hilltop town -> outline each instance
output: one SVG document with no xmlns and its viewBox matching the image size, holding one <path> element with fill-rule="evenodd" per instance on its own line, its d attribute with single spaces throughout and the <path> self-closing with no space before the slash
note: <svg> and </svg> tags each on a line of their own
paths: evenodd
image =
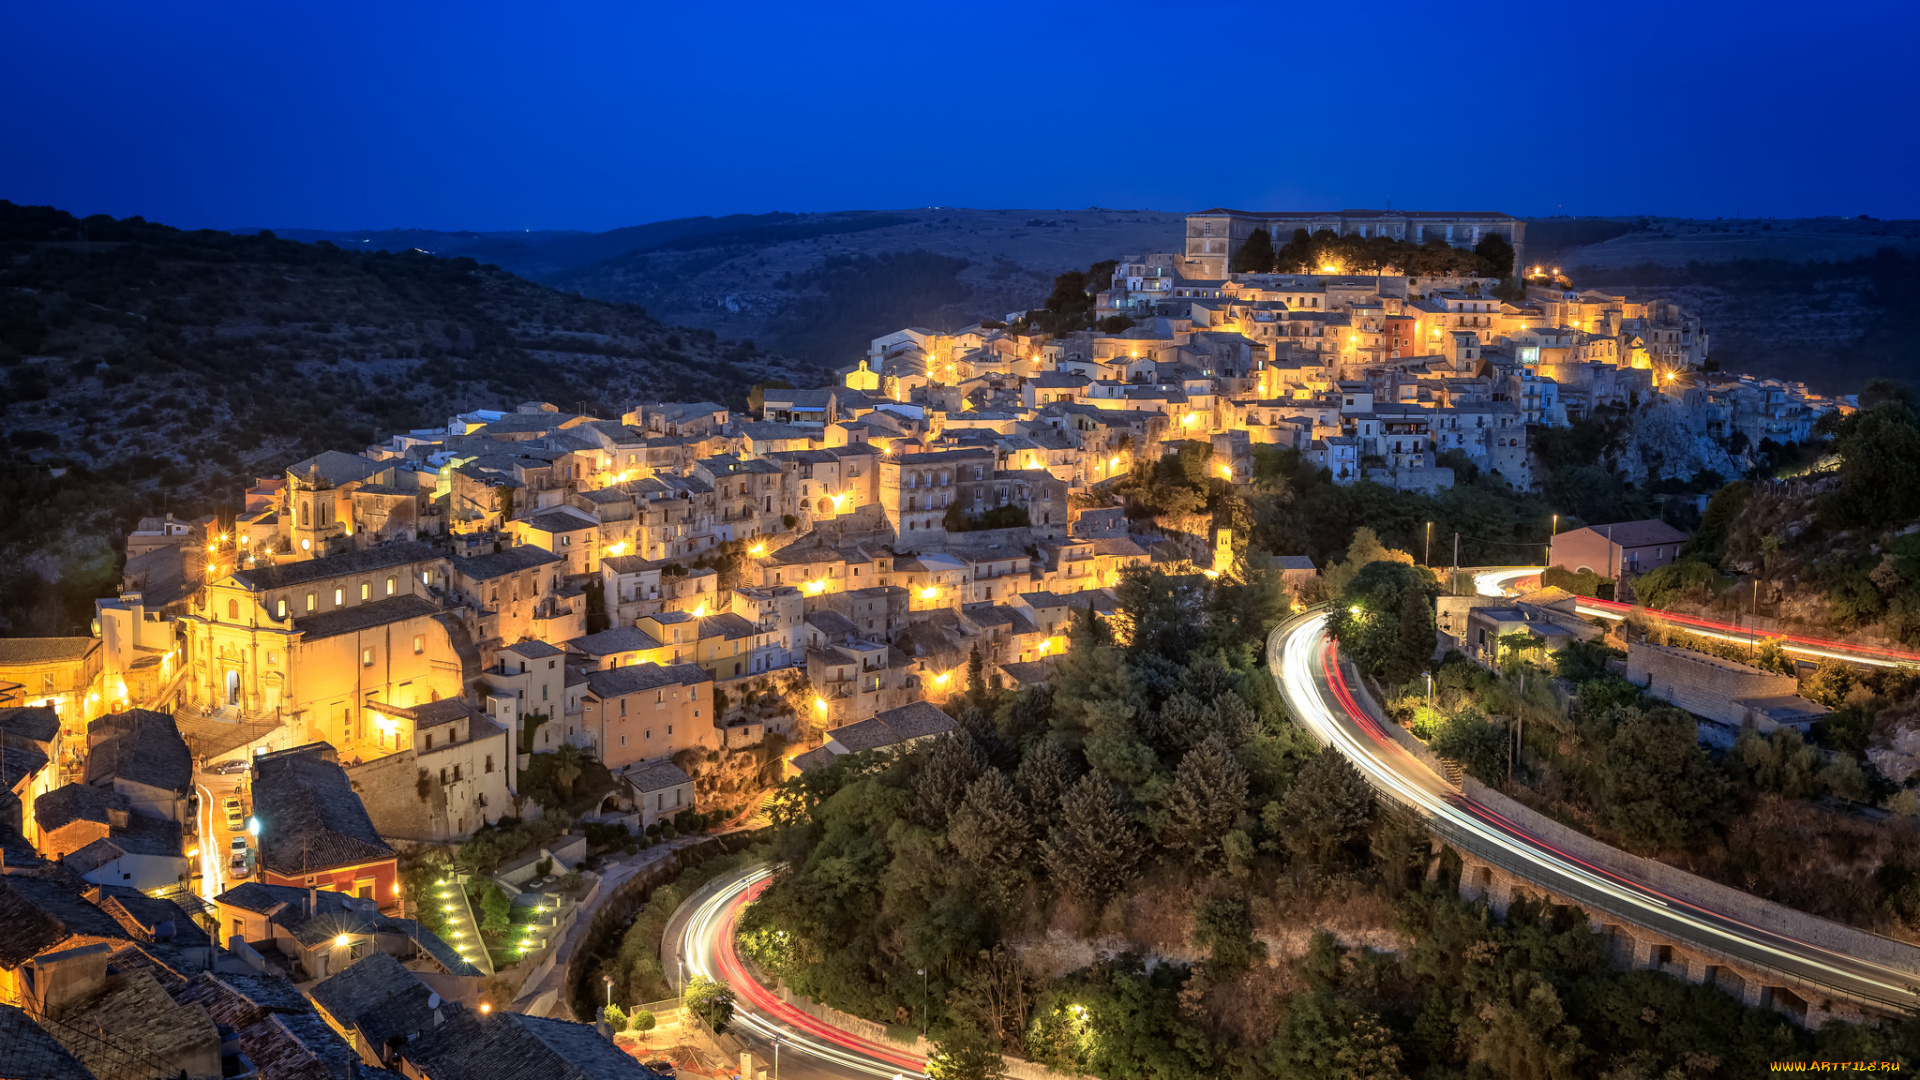
<svg viewBox="0 0 1920 1080">
<path fill-rule="evenodd" d="M 1629 418 L 1628 447 L 1612 465 L 1631 481 L 1745 474 L 1772 448 L 1808 442 L 1817 419 L 1854 402 L 1712 369 L 1707 328 L 1674 304 L 1573 287 L 1554 267 L 1526 265 L 1524 223 L 1497 213 L 1352 212 L 1291 215 L 1212 210 L 1188 216 L 1183 251 L 1123 255 L 1064 278 L 1045 307 L 945 332 L 909 326 L 877 338 L 824 386 L 754 385 L 745 412 L 714 401 L 648 401 L 606 418 L 539 401 L 455 413 L 443 425 L 322 452 L 255 480 L 240 503 L 201 518 L 147 517 L 127 538 L 120 588 L 97 603 L 93 635 L 0 640 L 0 718 L 12 811 L 7 866 L 58 861 L 78 884 L 0 875 L 0 910 L 40 911 L 51 930 L 0 953 L 8 1001 L 58 986 L 113 990 L 144 1023 L 188 1010 L 173 1051 L 185 1063 L 224 1053 L 211 1019 L 250 1033 L 249 1053 L 384 1058 L 363 994 L 425 996 L 552 946 L 588 861 L 754 820 L 772 786 L 853 753 L 914 745 L 956 727 L 943 705 L 956 694 L 1046 685 L 1076 626 L 1111 617 L 1135 567 L 1242 582 L 1262 571 L 1297 596 L 1312 591 L 1316 565 L 1295 551 L 1257 551 L 1198 499 L 1144 509 L 1123 493 L 1169 461 L 1195 462 L 1205 484 L 1252 486 L 1279 453 L 1345 484 L 1432 495 L 1482 474 L 1520 495 L 1535 488 L 1533 440 L 1604 411 Z M 409 873 L 404 853 L 491 836 L 518 882 L 515 957 L 439 879 Z M 360 1050 L 297 1048 L 266 1025 L 279 975 L 319 984 L 281 1012 L 323 1016 Z M 561 1060 L 568 1035 L 538 1035 L 563 993 L 533 978 L 503 998 Z M 472 1020 L 421 1004 L 408 1015 L 423 1061 L 459 1039 Z"/>
</svg>

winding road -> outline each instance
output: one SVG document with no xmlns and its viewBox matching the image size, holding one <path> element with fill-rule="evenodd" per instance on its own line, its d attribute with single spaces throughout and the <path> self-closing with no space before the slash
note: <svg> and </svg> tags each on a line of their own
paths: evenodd
<svg viewBox="0 0 1920 1080">
<path fill-rule="evenodd" d="M 1890 1009 L 1911 1009 L 1919 1000 L 1920 968 L 1893 966 L 1808 941 L 1665 892 L 1592 858 L 1575 855 L 1532 833 L 1498 811 L 1466 797 L 1392 736 L 1357 698 L 1339 664 L 1337 643 L 1326 633 L 1326 613 L 1312 612 L 1293 618 L 1275 630 L 1269 642 L 1269 664 L 1294 715 L 1324 743 L 1339 749 L 1382 794 L 1421 813 L 1443 839 L 1466 852 L 1541 888 L 1665 937 Z M 1833 926 L 1838 938 L 1857 933 Z"/>
<path fill-rule="evenodd" d="M 774 1045 L 778 1042 L 781 1074 L 794 1080 L 835 1077 L 876 1077 L 912 1080 L 923 1076 L 924 1061 L 897 1046 L 865 1039 L 824 1022 L 781 1000 L 747 972 L 735 948 L 735 929 L 741 910 L 761 892 L 773 871 L 763 865 L 725 877 L 696 894 L 670 924 L 666 938 L 684 965 L 683 976 L 703 975 L 730 986 L 736 994 L 735 1018 L 730 1031 L 743 1037 L 761 1057 L 774 1061 Z"/>
<path fill-rule="evenodd" d="M 1674 941 L 1893 1011 L 1920 1005 L 1920 967 L 1886 963 L 1813 941 L 1665 891 L 1620 869 L 1632 860 L 1584 857 L 1532 832 L 1499 810 L 1465 796 L 1391 735 L 1349 687 L 1323 612 L 1308 612 L 1279 626 L 1268 641 L 1268 663 L 1294 715 L 1322 741 L 1343 753 L 1382 794 L 1421 813 L 1441 837 L 1456 848 L 1541 888 Z M 675 915 L 666 935 L 671 967 L 682 979 L 701 974 L 730 986 L 737 996 L 733 1030 L 762 1057 L 774 1061 L 777 1044 L 781 1071 L 795 1080 L 872 1077 L 914 1080 L 923 1076 L 926 1062 L 899 1047 L 839 1029 L 782 1000 L 749 975 L 735 948 L 735 928 L 741 911 L 764 887 L 772 871 L 763 866 L 733 874 L 706 886 Z M 1794 653 L 1892 665 L 1920 661 L 1919 655 L 1789 635 L 1785 649 Z M 1476 572 L 1476 590 L 1486 596 L 1508 596 L 1540 567 L 1502 567 Z M 1737 626 L 1663 612 L 1652 613 L 1696 632 L 1745 643 L 1748 632 Z M 1582 598 L 1580 613 L 1619 620 L 1631 606 Z M 1859 932 L 1834 927 L 1840 941 Z"/>
</svg>

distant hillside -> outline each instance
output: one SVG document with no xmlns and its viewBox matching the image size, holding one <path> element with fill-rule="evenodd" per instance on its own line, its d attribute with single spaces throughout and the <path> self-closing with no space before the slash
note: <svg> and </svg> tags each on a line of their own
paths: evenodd
<svg viewBox="0 0 1920 1080">
<path fill-rule="evenodd" d="M 1120 255 L 1180 250 L 1184 233 L 1183 214 L 1150 211 L 914 209 L 676 219 L 604 232 L 450 233 L 407 231 L 352 233 L 280 230 L 280 236 L 332 241 L 344 248 L 423 249 L 437 254 L 468 256 L 585 296 L 639 303 L 667 321 L 705 328 L 725 338 L 748 340 L 797 358 L 830 366 L 851 364 L 872 338 L 910 324 L 945 329 L 1031 307 L 1050 289 L 1054 275 Z"/>
<path fill-rule="evenodd" d="M 9 399 L 0 427 L 0 594 L 0 632 L 69 632 L 85 605 L 35 602 L 44 593 L 72 600 L 112 579 L 112 546 L 142 513 L 232 504 L 247 481 L 325 448 L 352 450 L 392 432 L 443 423 L 451 412 L 539 399 L 612 417 L 641 399 L 711 399 L 741 405 L 750 384 L 774 376 L 807 386 L 822 375 L 702 330 L 668 326 L 637 306 L 569 295 L 462 259 L 306 244 L 274 236 L 182 231 L 136 219 L 76 218 L 59 210 L 0 202 L 0 375 Z"/>
</svg>

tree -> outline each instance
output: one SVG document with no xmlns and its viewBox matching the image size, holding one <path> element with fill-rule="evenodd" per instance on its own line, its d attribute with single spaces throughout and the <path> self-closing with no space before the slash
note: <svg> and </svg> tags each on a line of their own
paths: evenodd
<svg viewBox="0 0 1920 1080">
<path fill-rule="evenodd" d="M 1507 773 L 1508 737 L 1505 730 L 1478 713 L 1462 712 L 1446 718 L 1430 742 L 1430 747 L 1437 756 L 1459 763 L 1465 771 L 1483 783 L 1498 786 L 1505 781 Z"/>
<path fill-rule="evenodd" d="M 1165 835 L 1169 847 L 1190 852 L 1197 862 L 1216 852 L 1222 836 L 1235 827 L 1245 809 L 1247 781 L 1245 772 L 1224 739 L 1217 733 L 1211 734 L 1181 758 L 1174 777 L 1168 808 L 1169 814 Z"/>
<path fill-rule="evenodd" d="M 1255 228 L 1232 258 L 1230 264 L 1230 273 L 1265 273 L 1273 268 L 1275 254 L 1270 233 L 1266 228 Z"/>
<path fill-rule="evenodd" d="M 1372 788 L 1339 751 L 1327 746 L 1301 767 L 1294 783 L 1281 798 L 1279 822 L 1285 846 L 1297 856 L 1323 866 L 1364 838 L 1375 811 Z"/>
<path fill-rule="evenodd" d="M 925 1075 L 931 1080 L 994 1080 L 1005 1075 L 1004 1062 L 999 1052 L 984 1039 L 971 1032 L 958 1032 L 935 1040 L 934 1053 L 927 1058 Z"/>
<path fill-rule="evenodd" d="M 1267 953 L 1265 944 L 1253 939 L 1254 928 L 1250 906 L 1245 896 L 1235 893 L 1214 895 L 1202 901 L 1196 909 L 1192 938 L 1195 946 L 1208 951 L 1208 976 L 1217 979 L 1230 978 L 1265 960 Z"/>
<path fill-rule="evenodd" d="M 1017 770 L 1016 779 L 1026 794 L 1035 821 L 1048 821 L 1059 811 L 1062 801 L 1083 771 L 1075 753 L 1057 738 L 1044 737 L 1030 749 Z"/>
<path fill-rule="evenodd" d="M 603 1018 L 615 1032 L 626 1030 L 628 1019 L 626 1015 L 619 1005 L 610 1003 L 602 1009 Z"/>
<path fill-rule="evenodd" d="M 1265 1048 L 1265 1065 L 1275 1080 L 1320 1080 L 1331 1076 L 1348 1080 L 1405 1080 L 1401 1052 L 1391 1032 L 1377 1015 L 1331 989 L 1316 989 L 1293 1000 L 1282 1026 Z"/>
<path fill-rule="evenodd" d="M 1621 710 L 1612 735 L 1599 756 L 1601 818 L 1627 845 L 1642 848 L 1685 848 L 1709 829 L 1721 811 L 1726 782 L 1698 743 L 1697 722 L 1689 715 L 1671 708 Z"/>
<path fill-rule="evenodd" d="M 554 782 L 563 801 L 571 801 L 574 795 L 574 785 L 583 773 L 581 751 L 570 743 L 563 743 L 552 752 L 554 758 L 552 772 Z"/>
<path fill-rule="evenodd" d="M 716 1035 L 724 1033 L 733 1018 L 735 1003 L 735 994 L 730 988 L 703 975 L 696 975 L 688 982 L 683 995 L 683 1003 L 688 1010 L 706 1024 Z"/>
<path fill-rule="evenodd" d="M 1515 252 L 1508 240 L 1499 233 L 1490 233 L 1475 245 L 1474 251 L 1484 262 L 1484 270 L 1490 276 L 1501 278 L 1513 277 Z"/>
<path fill-rule="evenodd" d="M 1140 833 L 1127 813 L 1120 794 L 1107 779 L 1094 772 L 1082 777 L 1062 800 L 1061 819 L 1042 844 L 1042 854 L 1054 884 L 1064 892 L 1081 900 L 1091 909 L 1098 909 L 1113 895 L 1128 884 L 1140 855 Z"/>
<path fill-rule="evenodd" d="M 950 817 L 960 804 L 970 786 L 987 768 L 986 758 L 971 735 L 963 728 L 958 728 L 947 737 L 936 742 L 914 784 L 914 816 L 923 824 L 935 829 L 946 829 Z"/>
<path fill-rule="evenodd" d="M 1329 631 L 1338 639 L 1342 651 L 1364 670 L 1398 683 L 1428 666 L 1435 646 L 1434 627 L 1430 597 L 1435 585 L 1427 569 L 1398 562 L 1379 561 L 1367 564 L 1352 578 L 1336 600 L 1329 618 Z"/>
<path fill-rule="evenodd" d="M 747 395 L 749 412 L 760 414 L 764 409 L 765 391 L 772 389 L 793 389 L 793 384 L 784 380 L 777 379 L 755 384 L 751 387 Z"/>
<path fill-rule="evenodd" d="M 629 1018 L 629 1028 L 644 1035 L 654 1030 L 657 1025 L 657 1017 L 651 1012 L 644 1009 L 637 1009 Z"/>
<path fill-rule="evenodd" d="M 1904 401 L 1889 399 L 1874 407 L 1842 417 L 1835 425 L 1833 447 L 1842 459 L 1839 490 L 1830 495 L 1827 506 L 1836 520 L 1845 525 L 1874 526 L 1891 522 L 1904 522 L 1920 515 L 1920 419 Z"/>
<path fill-rule="evenodd" d="M 984 677 L 984 660 L 978 644 L 974 643 L 971 648 L 967 666 L 967 693 L 976 703 L 984 700 L 987 692 Z"/>
<path fill-rule="evenodd" d="M 1412 565 L 1415 561 L 1411 553 L 1387 547 L 1371 527 L 1361 526 L 1354 531 L 1342 560 L 1327 567 L 1322 577 L 1330 594 L 1337 597 L 1342 594 L 1355 576 L 1365 567 L 1375 562 L 1394 562 Z"/>
<path fill-rule="evenodd" d="M 1022 865 L 1031 833 L 1031 821 L 1015 787 L 1000 770 L 990 768 L 970 785 L 960 805 L 950 817 L 948 839 L 960 856 L 983 872 Z"/>
<path fill-rule="evenodd" d="M 1131 566 L 1122 571 L 1116 588 L 1117 610 L 1114 619 L 1117 635 L 1126 642 L 1130 655 L 1152 654 L 1182 665 L 1197 641 L 1195 629 L 1203 625 L 1207 591 L 1203 579 L 1195 575 L 1176 577 L 1142 566 Z"/>
<path fill-rule="evenodd" d="M 511 927 L 511 900 L 499 886 L 489 881 L 481 895 L 481 904 L 483 915 L 481 929 L 486 933 L 492 935 L 504 935 Z"/>
</svg>

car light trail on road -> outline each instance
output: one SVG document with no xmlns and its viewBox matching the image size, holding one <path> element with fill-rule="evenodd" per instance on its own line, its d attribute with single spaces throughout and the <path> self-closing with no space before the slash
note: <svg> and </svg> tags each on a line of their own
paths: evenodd
<svg viewBox="0 0 1920 1080">
<path fill-rule="evenodd" d="M 731 987 L 737 997 L 733 1024 L 762 1042 L 780 1041 L 784 1053 L 801 1053 L 851 1075 L 909 1079 L 923 1077 L 924 1061 L 900 1048 L 868 1040 L 831 1026 L 780 999 L 746 971 L 735 949 L 735 932 L 740 911 L 763 890 L 773 871 L 763 867 L 737 875 L 700 903 L 688 919 L 677 947 L 685 958 L 687 975 L 701 975 Z"/>
<path fill-rule="evenodd" d="M 1503 869 L 1558 897 L 1569 898 L 1675 941 L 1895 1009 L 1912 1008 L 1920 971 L 1891 966 L 1774 931 L 1666 892 L 1558 848 L 1492 808 L 1466 797 L 1386 732 L 1380 721 L 1358 702 L 1339 667 L 1337 645 L 1328 638 L 1324 612 L 1297 617 L 1277 629 L 1269 644 L 1269 664 L 1292 713 L 1324 743 L 1338 749 L 1378 791 L 1426 816 L 1443 838 L 1483 859 L 1491 851 Z"/>
<path fill-rule="evenodd" d="M 1778 639 L 1784 652 L 1820 659 L 1831 659 L 1882 667 L 1920 665 L 1919 653 L 1794 634 L 1770 634 L 1756 629 L 1702 617 L 1582 596 L 1577 599 L 1576 612 L 1617 622 L 1636 611 L 1649 618 L 1672 624 L 1698 636 L 1738 644 L 1756 645 L 1760 642 Z M 1521 580 L 1539 575 L 1544 567 L 1499 567 L 1474 573 L 1476 593 L 1483 596 L 1500 597 L 1513 596 Z"/>
</svg>

